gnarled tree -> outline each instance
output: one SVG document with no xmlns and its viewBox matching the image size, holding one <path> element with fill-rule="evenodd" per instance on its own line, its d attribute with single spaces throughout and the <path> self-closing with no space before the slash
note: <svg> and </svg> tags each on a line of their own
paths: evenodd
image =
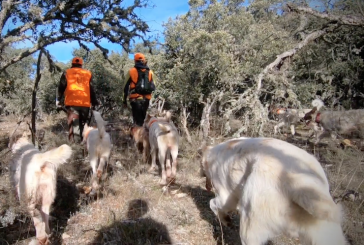
<svg viewBox="0 0 364 245">
<path fill-rule="evenodd" d="M 121 0 L 110 1 L 106 0 L 82 0 L 78 1 L 68 0 L 59 1 L 53 0 L 5 0 L 1 2 L 0 19 L 0 72 L 4 71 L 7 67 L 36 52 L 56 42 L 77 41 L 81 47 L 86 47 L 86 43 L 93 43 L 106 57 L 108 50 L 103 47 L 100 42 L 105 39 L 112 43 L 119 44 L 126 50 L 129 50 L 129 46 L 132 40 L 137 37 L 143 40 L 147 46 L 149 42 L 145 35 L 149 28 L 147 24 L 135 14 L 135 9 L 147 6 L 149 0 L 136 0 L 132 6 L 124 6 L 123 1 Z M 31 45 L 15 56 L 5 55 L 6 48 L 20 42 L 26 42 Z"/>
</svg>

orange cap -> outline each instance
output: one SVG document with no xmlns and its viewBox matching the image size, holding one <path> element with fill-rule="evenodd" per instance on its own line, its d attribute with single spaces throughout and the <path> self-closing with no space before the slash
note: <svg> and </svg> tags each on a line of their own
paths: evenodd
<svg viewBox="0 0 364 245">
<path fill-rule="evenodd" d="M 83 65 L 83 59 L 79 57 L 74 57 L 72 60 L 72 64 L 76 64 Z"/>
<path fill-rule="evenodd" d="M 136 53 L 134 56 L 134 60 L 137 61 L 141 60 L 144 61 L 145 61 L 145 56 L 141 53 Z"/>
</svg>

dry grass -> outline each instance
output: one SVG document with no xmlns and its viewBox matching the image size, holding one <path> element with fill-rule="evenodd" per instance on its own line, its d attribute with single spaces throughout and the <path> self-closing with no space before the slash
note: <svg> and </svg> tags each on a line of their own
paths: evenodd
<svg viewBox="0 0 364 245">
<path fill-rule="evenodd" d="M 114 124 L 111 131 L 114 147 L 107 173 L 104 177 L 102 190 L 96 198 L 83 194 L 82 187 L 88 185 L 91 170 L 88 162 L 84 160 L 82 147 L 76 144 L 72 145 L 74 152 L 72 162 L 59 168 L 56 200 L 53 206 L 51 223 L 53 244 L 131 244 L 135 245 L 156 244 L 184 244 L 188 245 L 207 244 L 240 244 L 237 214 L 233 214 L 234 228 L 222 227 L 209 207 L 209 201 L 215 194 L 206 191 L 204 187 L 204 178 L 199 177 L 199 163 L 197 157 L 197 150 L 200 146 L 196 137 L 192 134 L 195 143 L 191 145 L 182 139 L 179 156 L 179 168 L 177 174 L 177 183 L 164 192 L 158 184 L 159 175 L 146 173 L 149 166 L 141 162 L 142 158 L 133 147 L 125 132 L 126 120 L 120 120 L 120 124 Z M 306 137 L 282 138 L 316 155 L 324 167 L 330 180 L 333 197 L 339 197 L 351 189 L 363 194 L 363 152 L 350 148 L 342 149 L 334 144 L 323 144 L 315 148 L 306 142 Z M 8 170 L 7 135 L 15 126 L 16 118 L 1 118 L 0 127 L 0 155 L 4 154 L 0 161 L 0 220 L 14 219 L 13 224 L 0 225 L 0 244 L 23 244 L 36 234 L 27 214 L 18 209 L 9 185 Z M 343 208 L 345 212 L 344 229 L 353 244 L 360 244 L 364 237 L 362 220 L 364 211 L 362 200 L 347 201 L 342 200 Z M 45 129 L 46 134 L 41 144 L 46 150 L 66 142 L 65 119 L 60 115 L 56 115 L 39 124 L 39 128 Z M 283 237 L 278 237 L 270 243 L 279 245 L 300 244 L 297 241 Z M 215 144 L 225 139 L 215 139 Z"/>
</svg>

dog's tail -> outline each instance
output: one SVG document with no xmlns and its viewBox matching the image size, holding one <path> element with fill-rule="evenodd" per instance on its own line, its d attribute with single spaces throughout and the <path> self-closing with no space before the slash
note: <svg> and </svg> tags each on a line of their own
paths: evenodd
<svg viewBox="0 0 364 245">
<path fill-rule="evenodd" d="M 324 105 L 323 101 L 319 99 L 316 99 L 312 101 L 312 106 L 317 108 L 318 112 Z"/>
<path fill-rule="evenodd" d="M 107 122 L 102 119 L 104 118 L 102 118 L 100 113 L 94 110 L 93 113 L 97 126 L 99 132 L 100 138 L 103 138 L 106 132 L 105 127 L 106 123 Z"/>
<path fill-rule="evenodd" d="M 39 162 L 43 164 L 41 167 L 45 167 L 44 163 L 46 163 L 46 166 L 51 166 L 57 169 L 60 165 L 65 163 L 71 157 L 72 153 L 72 148 L 66 144 L 64 144 L 59 147 L 40 154 L 42 159 Z"/>
<path fill-rule="evenodd" d="M 297 175 L 292 185 L 288 185 L 285 187 L 292 201 L 293 201 L 313 216 L 319 219 L 337 223 L 341 223 L 341 210 L 338 205 L 334 202 L 329 193 L 326 193 L 324 189 L 319 187 L 315 181 L 311 181 L 305 177 L 304 180 Z"/>
</svg>

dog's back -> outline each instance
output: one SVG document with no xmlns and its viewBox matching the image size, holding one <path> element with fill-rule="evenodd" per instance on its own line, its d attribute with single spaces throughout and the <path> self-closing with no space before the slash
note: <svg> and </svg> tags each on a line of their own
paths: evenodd
<svg viewBox="0 0 364 245">
<path fill-rule="evenodd" d="M 167 118 L 159 118 L 151 117 L 148 115 L 145 122 L 145 126 L 149 131 L 149 138 L 150 148 L 152 159 L 152 165 L 150 170 L 156 169 L 156 156 L 158 152 L 158 156 L 162 171 L 162 178 L 160 184 L 163 185 L 167 184 L 167 181 L 174 181 L 176 176 L 177 165 L 177 161 L 179 142 L 179 137 L 178 132 L 176 128 L 172 122 Z M 172 164 L 170 163 L 172 158 Z"/>
<path fill-rule="evenodd" d="M 277 124 L 274 127 L 274 134 L 278 134 L 277 133 L 282 126 L 290 126 L 291 128 L 291 134 L 295 136 L 295 127 L 304 117 L 307 112 L 311 111 L 311 109 L 294 109 L 284 108 L 280 108 L 276 110 L 275 111 L 276 115 L 277 115 L 279 120 Z"/>
<path fill-rule="evenodd" d="M 14 154 L 11 163 L 11 182 L 21 203 L 26 205 L 30 214 L 31 214 L 36 230 L 36 237 L 39 242 L 46 243 L 50 232 L 48 220 L 49 216 L 50 207 L 53 202 L 56 195 L 56 180 L 57 170 L 59 166 L 67 161 L 71 157 L 72 153 L 71 147 L 65 144 L 55 149 L 44 152 L 40 152 L 29 142 L 25 135 L 10 146 Z"/>
<path fill-rule="evenodd" d="M 93 114 L 97 125 L 97 129 L 93 129 L 88 133 L 87 138 L 87 147 L 89 154 L 97 154 L 98 156 L 99 157 L 104 156 L 109 157 L 111 150 L 111 141 L 110 136 L 106 131 L 105 127 L 107 123 L 107 122 L 104 121 L 99 112 L 93 110 Z"/>
<path fill-rule="evenodd" d="M 207 173 L 217 191 L 219 200 L 212 202 L 212 206 L 221 205 L 217 208 L 230 207 L 236 202 L 235 208 L 241 213 L 240 224 L 240 234 L 245 244 L 261 244 L 270 238 L 282 232 L 288 235 L 299 235 L 302 244 L 315 244 L 319 245 L 334 244 L 338 245 L 344 244 L 344 239 L 340 225 L 341 212 L 330 196 L 328 182 L 320 163 L 311 155 L 297 147 L 281 140 L 265 138 L 240 138 L 225 142 L 212 148 L 205 157 L 207 164 Z"/>
<path fill-rule="evenodd" d="M 344 135 L 348 136 L 352 136 L 353 133 L 361 138 L 364 138 L 364 109 L 348 110 L 342 111 L 338 111 L 322 110 L 324 104 L 320 99 L 316 99 L 312 101 L 313 109 L 305 115 L 304 119 L 306 120 L 308 125 L 320 125 L 323 130 L 317 136 L 315 144 L 319 143 L 321 139 L 325 136 L 325 133 L 331 133 L 332 138 L 336 138 L 336 134 Z"/>
<path fill-rule="evenodd" d="M 332 131 L 342 134 L 358 133 L 360 137 L 364 137 L 364 109 L 355 109 L 357 110 L 335 111 L 324 111 L 319 115 L 320 119 L 320 123 L 324 129 L 331 132 Z"/>
<path fill-rule="evenodd" d="M 71 157 L 72 151 L 71 147 L 65 144 L 57 148 L 43 153 L 38 152 L 35 150 L 33 156 L 32 153 L 28 153 L 22 160 L 21 174 L 20 183 L 20 196 L 24 194 L 27 198 L 32 197 L 37 197 L 37 203 L 48 203 L 50 206 L 53 202 L 56 194 L 56 180 L 57 170 L 59 166 L 67 161 Z M 35 178 L 36 175 L 39 178 Z"/>
<path fill-rule="evenodd" d="M 105 167 L 109 160 L 112 148 L 111 140 L 110 136 L 106 131 L 105 127 L 107 122 L 103 120 L 100 113 L 96 111 L 92 111 L 97 125 L 97 129 L 92 128 L 86 125 L 84 129 L 84 139 L 86 138 L 87 149 L 89 156 L 90 160 L 90 164 L 92 168 L 92 172 L 93 172 L 91 181 L 92 185 L 92 195 L 99 189 L 99 182 L 103 173 Z"/>
<path fill-rule="evenodd" d="M 172 124 L 163 120 L 160 120 L 155 123 L 152 124 L 149 130 L 149 136 L 150 138 L 155 144 L 160 145 L 167 144 L 165 145 L 172 146 L 176 145 L 178 146 L 179 137 L 178 136 L 178 132 L 175 126 Z"/>
</svg>

